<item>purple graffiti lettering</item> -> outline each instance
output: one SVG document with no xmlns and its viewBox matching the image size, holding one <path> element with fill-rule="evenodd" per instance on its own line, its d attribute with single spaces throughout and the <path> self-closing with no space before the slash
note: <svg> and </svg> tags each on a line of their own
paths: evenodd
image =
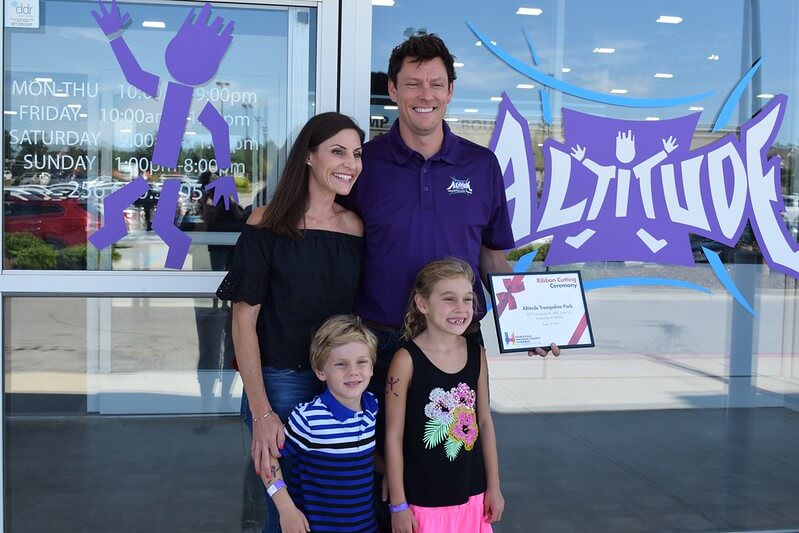
<svg viewBox="0 0 799 533">
<path fill-rule="evenodd" d="M 779 179 L 779 158 L 766 159 L 766 153 L 775 137 L 784 114 L 788 97 L 781 94 L 742 127 L 739 139 L 733 133 L 697 150 L 689 149 L 699 114 L 655 122 L 617 120 L 563 109 L 565 144 L 549 139 L 543 145 L 546 172 L 541 202 L 526 201 L 526 194 L 518 194 L 518 169 L 533 168 L 531 153 L 502 143 L 518 143 L 527 125 L 509 102 L 502 104 L 492 145 L 502 165 L 509 199 L 514 199 L 513 228 L 530 228 L 528 232 L 516 233 L 517 245 L 549 235 L 554 236 L 545 264 L 552 265 L 589 261 L 636 260 L 689 266 L 694 264 L 688 238 L 691 232 L 734 247 L 749 220 L 758 241 L 769 265 L 792 276 L 799 276 L 799 248 L 782 222 L 780 211 L 784 210 Z M 508 169 L 514 170 L 510 180 Z"/>
<path fill-rule="evenodd" d="M 212 189 L 214 193 L 212 203 L 216 206 L 221 198 L 224 202 L 226 211 L 230 209 L 229 204 L 231 197 L 236 204 L 239 201 L 234 176 L 223 176 L 205 185 L 205 190 L 210 192 Z"/>
<path fill-rule="evenodd" d="M 152 224 L 152 228 L 168 246 L 168 251 L 165 266 L 172 269 L 181 269 L 185 261 L 191 242 L 190 237 L 176 227 L 174 223 L 179 198 L 180 180 L 174 179 L 169 179 L 164 182 Z"/>
<path fill-rule="evenodd" d="M 127 229 L 124 217 L 124 209 L 149 190 L 149 186 L 144 178 L 138 177 L 106 197 L 103 202 L 104 226 L 88 237 L 89 242 L 97 249 L 103 249 L 118 241 L 126 235 Z"/>
<path fill-rule="evenodd" d="M 532 209 L 537 205 L 537 193 L 534 154 L 529 130 L 526 120 L 511 102 L 507 94 L 503 91 L 496 124 L 490 141 L 489 147 L 495 154 L 502 169 L 513 233 L 516 238 L 516 245 L 521 246 L 534 240 Z"/>
<path fill-rule="evenodd" d="M 552 244 L 550 262 L 570 262 L 573 257 L 585 257 L 589 260 L 638 260 L 687 265 L 693 265 L 693 256 L 688 245 L 688 232 L 677 226 L 665 215 L 666 201 L 664 194 L 654 194 L 653 188 L 658 180 L 653 171 L 663 164 L 673 161 L 687 153 L 698 115 L 692 115 L 659 123 L 606 119 L 564 109 L 564 130 L 569 123 L 567 147 L 548 139 L 543 147 L 547 170 L 542 199 L 543 207 L 538 224 L 538 231 L 557 235 Z"/>
<path fill-rule="evenodd" d="M 795 278 L 799 278 L 799 244 L 795 241 L 782 221 L 781 212 L 786 211 L 782 194 L 780 171 L 781 161 L 778 156 L 766 160 L 766 154 L 776 137 L 787 106 L 787 95 L 778 95 L 753 119 L 742 126 L 741 132 L 745 148 L 746 174 L 749 181 L 749 197 L 748 208 L 755 238 L 760 245 L 767 263 L 773 268 Z"/>
</svg>

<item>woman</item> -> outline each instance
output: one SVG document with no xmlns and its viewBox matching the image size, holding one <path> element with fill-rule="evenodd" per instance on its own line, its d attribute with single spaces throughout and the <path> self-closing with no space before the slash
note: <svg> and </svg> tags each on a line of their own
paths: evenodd
<svg viewBox="0 0 799 533">
<path fill-rule="evenodd" d="M 219 298 L 233 301 L 233 339 L 237 363 L 245 391 L 242 401 L 242 417 L 252 432 L 251 452 L 256 472 L 264 481 L 270 476 L 269 455 L 279 458 L 284 439 L 283 423 L 297 403 L 309 401 L 322 389 L 309 365 L 309 346 L 313 331 L 332 315 L 352 312 L 361 266 L 363 243 L 363 226 L 358 216 L 334 202 L 336 195 L 348 195 L 361 170 L 361 147 L 365 134 L 349 117 L 331 111 L 311 118 L 301 131 L 290 152 L 286 165 L 271 202 L 266 206 L 254 210 L 236 245 L 232 267 L 217 291 Z M 280 531 L 276 510 L 267 496 L 267 516 L 263 532 Z"/>
</svg>

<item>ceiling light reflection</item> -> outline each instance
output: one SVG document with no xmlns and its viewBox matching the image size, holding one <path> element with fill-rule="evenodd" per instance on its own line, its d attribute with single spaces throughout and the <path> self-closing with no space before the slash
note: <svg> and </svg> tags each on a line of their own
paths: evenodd
<svg viewBox="0 0 799 533">
<path fill-rule="evenodd" d="M 538 16 L 542 14 L 543 10 L 539 8 L 523 7 L 519 7 L 515 14 L 519 15 L 523 15 Z"/>
</svg>

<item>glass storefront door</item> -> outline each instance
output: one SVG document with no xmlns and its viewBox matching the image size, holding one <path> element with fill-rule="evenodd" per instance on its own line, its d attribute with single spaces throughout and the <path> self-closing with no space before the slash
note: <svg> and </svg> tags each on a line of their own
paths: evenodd
<svg viewBox="0 0 799 533">
<path fill-rule="evenodd" d="M 203 449 L 225 454 L 245 474 L 248 445 L 238 425 L 237 415 L 243 388 L 231 364 L 230 308 L 212 296 L 226 269 L 241 226 L 252 210 L 269 202 L 294 137 L 311 115 L 337 107 L 335 67 L 338 51 L 338 2 L 297 0 L 270 3 L 214 1 L 207 19 L 201 2 L 118 2 L 125 31 L 108 31 L 91 13 L 102 11 L 99 2 L 74 0 L 22 0 L 9 8 L 2 33 L 3 79 L 3 194 L 0 293 L 2 322 L 4 435 L 13 435 L 4 450 L 4 531 L 39 531 L 50 526 L 29 517 L 39 515 L 70 530 L 123 531 L 234 530 L 261 518 L 259 487 L 248 478 L 219 488 L 219 495 L 237 493 L 231 502 L 206 515 L 183 512 L 180 521 L 151 512 L 151 494 L 173 494 L 221 477 L 202 456 L 173 472 L 172 453 Z M 26 475 L 30 452 L 37 453 L 39 470 L 63 473 L 59 485 L 73 488 L 41 514 L 38 483 Z M 131 467 L 135 455 L 139 471 L 150 488 L 123 502 L 119 485 L 106 482 Z M 178 266 L 166 264 L 174 241 L 158 230 L 158 213 L 189 243 Z M 169 137 L 162 124 L 181 131 L 167 148 L 175 162 L 158 164 L 159 139 Z M 97 230 L 116 224 L 120 235 L 99 248 L 90 238 Z M 210 184 L 225 178 L 229 205 L 215 199 Z M 229 161 L 222 163 L 218 131 L 227 131 Z M 106 202 L 112 194 L 134 190 L 124 204 Z M 201 83 L 189 75 L 197 69 L 207 69 Z M 185 503 L 195 508 L 206 496 Z M 230 42 L 223 46 L 230 21 Z M 216 56 L 217 68 L 207 66 Z"/>
</svg>

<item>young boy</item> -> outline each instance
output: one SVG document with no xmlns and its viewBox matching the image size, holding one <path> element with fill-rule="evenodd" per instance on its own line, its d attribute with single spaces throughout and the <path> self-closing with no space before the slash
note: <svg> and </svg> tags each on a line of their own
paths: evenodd
<svg viewBox="0 0 799 533">
<path fill-rule="evenodd" d="M 375 421 L 378 408 L 376 398 L 366 390 L 373 372 L 377 346 L 376 337 L 353 315 L 338 315 L 328 319 L 312 338 L 310 362 L 317 377 L 326 384 L 326 390 L 310 402 L 297 405 L 289 418 L 285 430 L 286 438 L 283 453 L 292 458 L 292 473 L 287 491 L 277 460 L 273 458 L 271 479 L 266 488 L 278 510 L 282 532 L 289 533 L 334 531 L 339 532 L 377 532 L 377 527 L 373 507 L 372 487 L 374 473 Z"/>
</svg>

